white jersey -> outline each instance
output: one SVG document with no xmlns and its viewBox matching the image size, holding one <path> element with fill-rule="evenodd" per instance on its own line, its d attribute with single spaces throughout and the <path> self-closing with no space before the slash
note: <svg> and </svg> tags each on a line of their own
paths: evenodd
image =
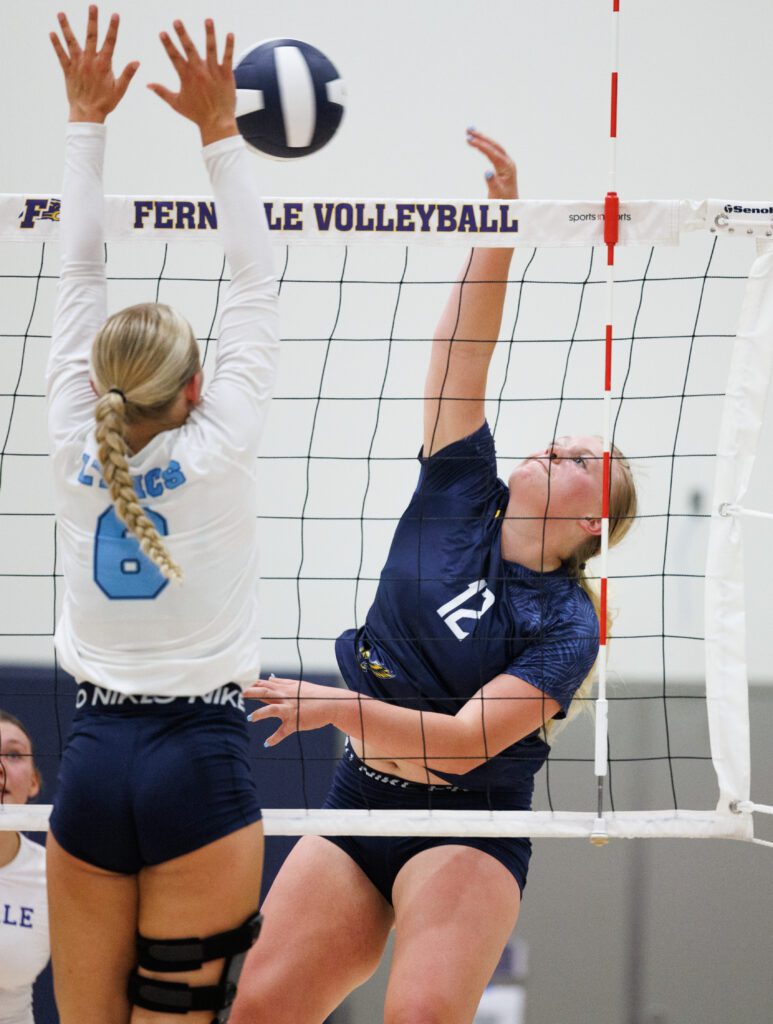
<svg viewBox="0 0 773 1024">
<path fill-rule="evenodd" d="M 0 1024 L 33 1024 L 32 1005 L 32 984 L 47 964 L 50 954 L 45 869 L 45 851 L 43 847 L 20 835 L 21 846 L 14 860 L 0 869 Z"/>
<path fill-rule="evenodd" d="M 232 277 L 222 311 L 214 376 L 183 427 L 158 434 L 128 462 L 137 495 L 158 528 L 171 555 L 184 572 L 183 584 L 166 581 L 118 519 L 100 473 L 94 436 L 96 398 L 88 379 L 91 342 L 107 317 L 102 215 L 102 168 L 105 126 L 85 123 L 68 125 L 62 205 L 62 267 L 47 376 L 50 440 L 65 591 L 55 641 L 63 666 L 77 679 L 130 695 L 194 696 L 230 681 L 245 686 L 259 676 L 257 452 L 275 382 L 279 349 L 276 282 L 263 206 L 253 181 L 245 144 L 239 135 L 213 143 L 202 150 L 215 195 L 217 218 Z"/>
</svg>

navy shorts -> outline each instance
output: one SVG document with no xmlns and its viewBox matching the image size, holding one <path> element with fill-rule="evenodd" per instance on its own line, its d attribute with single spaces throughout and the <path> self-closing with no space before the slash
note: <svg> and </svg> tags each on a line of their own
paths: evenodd
<svg viewBox="0 0 773 1024">
<path fill-rule="evenodd" d="M 58 843 L 71 855 L 103 869 L 126 874 L 182 856 L 262 818 L 248 754 L 247 726 L 241 689 L 232 683 L 199 697 L 129 697 L 85 683 L 78 687 L 72 728 L 62 758 L 50 827 Z"/>
<path fill-rule="evenodd" d="M 530 808 L 522 796 L 503 791 L 473 791 L 454 786 L 420 784 L 377 771 L 364 764 L 347 744 L 325 803 L 324 808 L 409 809 L 462 810 L 522 810 Z M 409 859 L 424 850 L 444 845 L 461 845 L 481 850 L 499 860 L 513 876 L 523 895 L 532 847 L 529 838 L 439 837 L 369 837 L 325 836 L 349 855 L 388 902 L 392 902 L 392 888 L 399 872 Z"/>
</svg>

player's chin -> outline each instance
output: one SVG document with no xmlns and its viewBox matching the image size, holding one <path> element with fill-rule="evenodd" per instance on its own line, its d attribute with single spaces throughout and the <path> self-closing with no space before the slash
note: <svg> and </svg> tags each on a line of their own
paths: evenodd
<svg viewBox="0 0 773 1024">
<path fill-rule="evenodd" d="M 525 494 L 546 495 L 548 483 L 548 472 L 537 458 L 520 463 L 511 473 L 508 480 L 508 487 L 512 494 Z"/>
</svg>

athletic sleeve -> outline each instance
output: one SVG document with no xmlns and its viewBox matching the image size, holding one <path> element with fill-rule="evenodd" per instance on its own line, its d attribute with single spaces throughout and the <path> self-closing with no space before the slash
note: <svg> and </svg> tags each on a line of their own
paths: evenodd
<svg viewBox="0 0 773 1024">
<path fill-rule="evenodd" d="M 228 452 L 253 457 L 257 452 L 276 378 L 279 349 L 278 290 L 264 208 L 242 136 L 233 136 L 208 145 L 203 151 L 214 193 L 220 234 L 231 274 L 220 322 L 217 352 L 213 379 L 205 389 L 202 401 L 191 415 L 192 426 L 206 430 L 208 445 L 221 445 Z"/>
<path fill-rule="evenodd" d="M 523 651 L 504 671 L 526 681 L 560 704 L 562 710 L 554 717 L 563 719 L 574 695 L 591 670 L 598 654 L 599 644 L 599 626 L 598 619 L 587 595 L 577 586 L 571 602 L 563 607 L 561 621 L 549 624 L 543 633 L 529 638 Z"/>
<path fill-rule="evenodd" d="M 54 448 L 62 443 L 93 416 L 95 397 L 89 382 L 89 356 L 93 338 L 106 319 L 106 276 L 104 260 L 104 206 L 102 176 L 106 132 L 104 124 L 86 123 L 69 123 L 66 132 L 64 175 L 60 216 L 61 230 L 61 250 L 60 273 L 46 377 L 49 435 Z"/>
<path fill-rule="evenodd" d="M 496 455 L 494 442 L 488 423 L 484 422 L 482 426 L 472 434 L 448 445 L 428 458 L 419 453 L 421 468 L 416 494 L 444 492 L 476 502 L 488 500 L 498 487 Z"/>
</svg>

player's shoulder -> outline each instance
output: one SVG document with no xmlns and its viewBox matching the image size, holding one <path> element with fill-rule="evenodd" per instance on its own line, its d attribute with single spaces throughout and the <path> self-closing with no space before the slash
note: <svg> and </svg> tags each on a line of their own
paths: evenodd
<svg viewBox="0 0 773 1024">
<path fill-rule="evenodd" d="M 577 578 L 569 576 L 568 579 L 570 586 L 569 592 L 572 600 L 576 605 L 581 614 L 591 618 L 597 618 L 597 615 L 594 603 L 590 595 Z"/>
<path fill-rule="evenodd" d="M 571 626 L 573 625 L 578 632 L 582 632 L 586 626 L 592 624 L 597 627 L 598 618 L 594 603 L 586 590 L 576 578 L 567 575 L 564 585 L 556 590 L 555 599 L 555 606 L 560 616 Z"/>
<path fill-rule="evenodd" d="M 416 494 L 434 493 L 452 499 L 463 499 L 478 504 L 490 501 L 498 490 L 497 467 L 495 445 L 488 423 L 484 422 L 480 428 L 468 435 L 451 442 L 428 457 L 424 457 L 423 450 L 418 454 L 421 467 Z"/>
<path fill-rule="evenodd" d="M 537 574 L 518 566 L 510 568 L 525 575 L 520 587 L 510 589 L 516 605 L 522 600 L 527 600 L 527 606 L 542 636 L 561 641 L 598 636 L 598 618 L 593 602 L 578 580 L 562 569 L 548 574 Z"/>
<path fill-rule="evenodd" d="M 253 471 L 256 467 L 254 444 L 246 431 L 242 438 L 236 435 L 218 418 L 216 408 L 204 400 L 191 413 L 185 423 L 174 431 L 170 431 L 170 452 L 179 458 L 186 457 L 191 465 L 195 465 L 202 475 L 227 473 L 233 470 L 240 472 L 246 467 Z"/>
<path fill-rule="evenodd" d="M 451 460 L 463 459 L 470 456 L 485 457 L 491 457 L 496 455 L 494 439 L 488 421 L 484 420 L 483 424 L 473 432 L 464 436 L 453 440 L 436 450 L 428 457 L 424 455 L 423 448 L 419 455 L 420 462 L 425 465 Z"/>
<path fill-rule="evenodd" d="M 572 645 L 576 655 L 591 664 L 597 656 L 599 644 L 599 621 L 595 606 L 590 596 L 576 579 L 570 578 L 565 601 L 560 611 L 560 625 L 557 631 L 565 641 Z"/>
<path fill-rule="evenodd" d="M 36 842 L 24 834 L 20 834 L 21 848 L 26 854 L 27 859 L 30 864 L 37 866 L 44 866 L 46 857 L 45 848 L 42 844 Z"/>
</svg>

